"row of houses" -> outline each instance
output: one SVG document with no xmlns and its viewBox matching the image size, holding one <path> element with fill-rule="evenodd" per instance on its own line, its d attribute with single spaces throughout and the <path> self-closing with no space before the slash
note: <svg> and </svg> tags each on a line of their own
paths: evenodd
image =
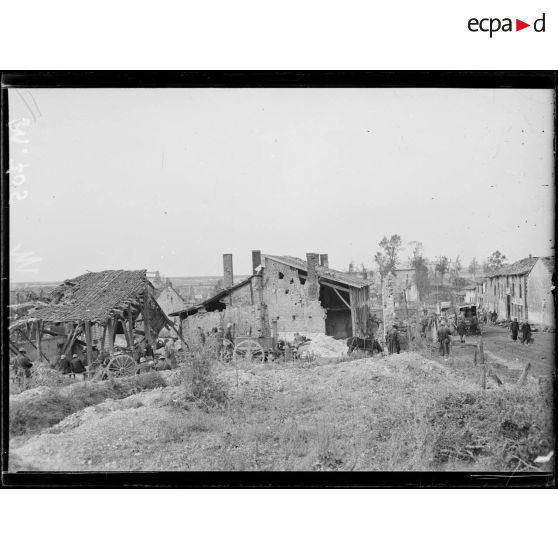
<svg viewBox="0 0 558 558">
<path fill-rule="evenodd" d="M 516 318 L 520 321 L 528 321 L 534 324 L 555 327 L 555 296 L 553 288 L 555 279 L 554 262 L 554 257 L 534 257 L 530 256 L 503 267 L 479 281 L 476 288 L 476 303 L 491 312 L 496 312 L 500 318 L 510 320 Z"/>
</svg>

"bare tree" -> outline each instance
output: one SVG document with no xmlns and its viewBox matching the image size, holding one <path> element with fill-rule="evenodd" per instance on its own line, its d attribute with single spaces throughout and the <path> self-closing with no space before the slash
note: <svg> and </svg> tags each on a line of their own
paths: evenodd
<svg viewBox="0 0 558 558">
<path fill-rule="evenodd" d="M 480 266 L 478 263 L 477 259 L 474 257 L 471 261 L 468 267 L 468 271 L 472 274 L 474 279 L 476 279 L 476 275 L 479 270 L 480 270 Z"/>
</svg>

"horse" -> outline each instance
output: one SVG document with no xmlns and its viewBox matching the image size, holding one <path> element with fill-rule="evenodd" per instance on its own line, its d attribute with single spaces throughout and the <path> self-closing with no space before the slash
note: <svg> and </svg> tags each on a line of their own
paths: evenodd
<svg viewBox="0 0 558 558">
<path fill-rule="evenodd" d="M 380 344 L 374 337 L 368 336 L 364 338 L 355 336 L 354 336 L 347 339 L 348 353 L 346 354 L 350 355 L 355 349 L 357 349 L 368 352 L 373 355 L 375 351 L 379 353 L 383 353 L 383 350 Z"/>
</svg>

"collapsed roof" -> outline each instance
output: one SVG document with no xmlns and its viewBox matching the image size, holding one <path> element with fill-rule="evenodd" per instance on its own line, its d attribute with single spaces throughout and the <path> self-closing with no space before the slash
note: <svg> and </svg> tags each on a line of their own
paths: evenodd
<svg viewBox="0 0 558 558">
<path fill-rule="evenodd" d="M 107 270 L 99 272 L 89 272 L 73 279 L 66 280 L 49 294 L 50 303 L 29 313 L 24 319 L 29 320 L 40 320 L 48 322 L 67 322 L 88 321 L 102 323 L 115 314 L 127 309 L 129 303 L 137 304 L 139 299 L 143 299 L 147 287 L 151 285 L 147 279 L 145 270 L 128 271 L 124 270 Z"/>
</svg>

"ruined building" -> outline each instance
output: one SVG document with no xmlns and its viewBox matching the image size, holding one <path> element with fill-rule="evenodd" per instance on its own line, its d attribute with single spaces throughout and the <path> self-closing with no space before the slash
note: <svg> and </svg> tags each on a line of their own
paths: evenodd
<svg viewBox="0 0 558 558">
<path fill-rule="evenodd" d="M 328 268 L 328 254 L 307 253 L 305 261 L 296 257 L 267 255 L 257 251 L 252 251 L 253 274 L 235 285 L 234 280 L 232 254 L 223 254 L 224 279 L 223 283 L 224 289 L 212 297 L 198 304 L 168 315 L 180 317 L 182 332 L 185 338 L 195 335 L 199 326 L 205 333 L 216 327 L 223 327 L 228 323 L 234 323 L 236 336 L 267 337 L 271 335 L 272 322 L 277 321 L 278 333 L 323 333 L 338 338 L 345 338 L 365 331 L 368 315 L 369 285 L 366 279 Z"/>
</svg>

